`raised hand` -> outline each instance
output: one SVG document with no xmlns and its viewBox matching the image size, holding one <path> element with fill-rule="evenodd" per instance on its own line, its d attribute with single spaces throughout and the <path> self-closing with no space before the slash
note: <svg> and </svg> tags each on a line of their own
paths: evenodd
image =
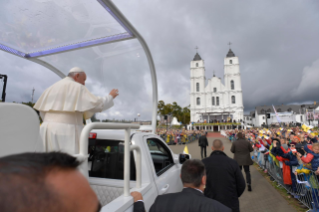
<svg viewBox="0 0 319 212">
<path fill-rule="evenodd" d="M 118 89 L 112 89 L 110 93 L 109 93 L 113 98 L 113 99 L 117 97 L 119 94 L 119 93 Z"/>
</svg>

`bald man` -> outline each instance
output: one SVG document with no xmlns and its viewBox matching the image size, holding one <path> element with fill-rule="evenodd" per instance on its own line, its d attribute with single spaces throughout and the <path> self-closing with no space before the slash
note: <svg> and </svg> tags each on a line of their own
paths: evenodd
<svg viewBox="0 0 319 212">
<path fill-rule="evenodd" d="M 114 105 L 113 100 L 118 94 L 118 90 L 114 89 L 107 95 L 103 97 L 98 97 L 89 92 L 89 91 L 85 86 L 85 82 L 87 78 L 86 73 L 81 69 L 77 67 L 73 67 L 69 72 L 68 76 L 54 84 L 45 90 L 36 103 L 34 108 L 39 111 L 43 122 L 40 128 L 40 136 L 42 140 L 45 151 L 62 151 L 71 154 L 75 154 L 79 153 L 79 141 L 81 132 L 83 128 L 83 119 L 90 119 L 96 112 L 101 112 L 110 108 Z"/>
<path fill-rule="evenodd" d="M 213 142 L 212 150 L 214 150 L 209 157 L 204 159 L 203 162 L 206 168 L 207 181 L 206 182 L 206 188 L 204 192 L 205 196 L 206 196 L 219 202 L 232 209 L 233 212 L 239 212 L 239 201 L 238 199 L 244 191 L 246 186 L 244 178 L 240 169 L 237 162 L 227 156 L 224 152 L 224 147 L 222 141 L 216 138 Z"/>
</svg>

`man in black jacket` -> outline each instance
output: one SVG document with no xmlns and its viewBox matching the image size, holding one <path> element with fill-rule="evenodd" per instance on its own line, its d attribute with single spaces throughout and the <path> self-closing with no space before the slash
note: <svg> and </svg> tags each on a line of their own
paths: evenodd
<svg viewBox="0 0 319 212">
<path fill-rule="evenodd" d="M 207 134 L 207 131 L 206 133 L 201 135 L 199 139 L 199 145 L 201 148 L 201 157 L 202 159 L 207 157 L 207 153 L 206 148 L 208 145 L 207 136 L 206 138 Z M 203 156 L 204 154 L 204 158 Z"/>
<path fill-rule="evenodd" d="M 238 139 L 232 143 L 231 152 L 234 153 L 234 160 L 236 160 L 239 166 L 240 170 L 244 167 L 245 175 L 246 175 L 246 179 L 248 190 L 248 191 L 252 191 L 251 184 L 251 178 L 249 166 L 254 164 L 251 158 L 250 152 L 254 151 L 253 150 L 252 146 L 248 140 L 246 140 L 244 134 L 241 132 L 237 133 Z M 273 138 L 276 139 L 278 138 Z"/>
<path fill-rule="evenodd" d="M 237 162 L 227 156 L 224 152 L 224 147 L 222 141 L 216 138 L 213 142 L 212 150 L 214 150 L 209 157 L 203 160 L 204 165 L 205 163 L 207 177 L 206 188 L 204 192 L 205 196 L 215 200 L 230 208 L 235 212 L 239 212 L 239 202 L 238 198 L 241 196 L 245 189 L 246 184 L 244 178 L 240 169 Z"/>
<path fill-rule="evenodd" d="M 181 179 L 183 183 L 184 189 L 180 192 L 161 195 L 157 197 L 154 203 L 150 208 L 150 212 L 231 212 L 231 209 L 218 202 L 215 200 L 205 197 L 203 193 L 205 187 L 206 181 L 205 166 L 200 160 L 192 159 L 188 160 L 183 164 L 181 172 Z M 140 212 L 145 211 L 144 205 L 141 201 L 141 194 L 138 192 L 132 192 L 131 194 L 134 198 L 134 212 Z"/>
</svg>

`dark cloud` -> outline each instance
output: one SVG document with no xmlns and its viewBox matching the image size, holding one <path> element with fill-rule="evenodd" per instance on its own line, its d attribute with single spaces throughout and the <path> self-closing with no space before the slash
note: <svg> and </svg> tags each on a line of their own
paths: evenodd
<svg viewBox="0 0 319 212">
<path fill-rule="evenodd" d="M 189 105 L 190 74 L 189 65 L 195 54 L 195 46 L 199 46 L 199 53 L 205 61 L 207 78 L 212 77 L 214 69 L 217 76 L 223 78 L 223 62 L 228 50 L 227 42 L 233 42 L 232 49 L 239 58 L 245 111 L 253 110 L 255 106 L 270 104 L 284 104 L 311 101 L 317 100 L 319 64 L 318 42 L 319 32 L 319 2 L 290 0 L 280 1 L 272 0 L 264 1 L 248 0 L 242 1 L 224 0 L 216 1 L 202 0 L 196 1 L 178 0 L 174 1 L 152 0 L 129 1 L 125 0 L 114 0 L 115 4 L 137 29 L 147 42 L 152 53 L 157 71 L 159 92 L 159 99 L 169 103 L 175 101 L 184 106 Z M 83 67 L 89 74 L 88 88 L 96 95 L 103 95 L 114 87 L 119 87 L 121 95 L 115 101 L 116 106 L 99 117 L 133 119 L 137 113 L 141 113 L 141 119 L 151 119 L 151 80 L 145 56 L 138 43 L 133 41 L 125 44 L 110 45 L 73 52 L 65 53 L 59 57 L 53 56 L 41 58 L 57 65 L 65 74 L 73 66 Z M 27 60 L 17 58 L 6 53 L 0 53 L 0 60 L 2 67 L 0 73 L 9 74 L 7 97 L 8 101 L 30 101 L 32 88 L 36 89 L 35 100 L 39 97 L 46 87 L 59 80 L 57 76 L 44 68 Z M 88 31 L 90 37 L 95 30 L 99 35 L 103 30 L 103 25 L 98 29 L 93 30 L 86 21 L 88 15 L 79 9 L 74 10 L 78 12 L 74 16 Z M 94 20 L 99 20 L 100 11 L 94 16 Z M 85 30 L 80 32 L 84 34 Z"/>
<path fill-rule="evenodd" d="M 218 77 L 223 77 L 223 60 L 228 50 L 227 43 L 231 40 L 233 50 L 240 61 L 243 94 L 245 111 L 253 110 L 255 106 L 270 104 L 287 104 L 295 102 L 313 101 L 318 98 L 315 91 L 316 80 L 309 81 L 311 76 L 315 77 L 319 70 L 318 66 L 312 64 L 319 59 L 318 46 L 319 27 L 317 23 L 319 19 L 319 3 L 315 1 L 308 2 L 294 1 L 233 1 L 229 0 L 223 1 L 150 1 L 128 2 L 124 0 L 116 0 L 116 4 L 144 36 L 152 51 L 159 76 L 159 84 L 161 88 L 160 99 L 167 100 L 174 99 L 185 105 L 189 103 L 189 63 L 195 54 L 195 46 L 199 46 L 199 52 L 206 65 L 206 77 L 210 78 L 215 70 Z M 304 67 L 311 66 L 313 71 L 305 77 Z"/>
</svg>

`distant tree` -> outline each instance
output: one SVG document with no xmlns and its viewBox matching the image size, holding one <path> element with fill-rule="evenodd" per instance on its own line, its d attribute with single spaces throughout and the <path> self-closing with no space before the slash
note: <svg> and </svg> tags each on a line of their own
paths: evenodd
<svg viewBox="0 0 319 212">
<path fill-rule="evenodd" d="M 180 106 L 175 102 L 174 102 L 171 104 L 165 104 L 165 102 L 161 100 L 160 100 L 158 104 L 158 112 L 157 110 L 158 115 L 163 116 L 167 115 L 171 115 L 176 118 L 185 125 L 190 123 L 190 106 L 185 107 L 183 108 Z"/>
<path fill-rule="evenodd" d="M 158 102 L 158 107 L 157 114 L 161 116 L 165 115 L 164 112 L 165 102 L 161 100 Z"/>
</svg>

